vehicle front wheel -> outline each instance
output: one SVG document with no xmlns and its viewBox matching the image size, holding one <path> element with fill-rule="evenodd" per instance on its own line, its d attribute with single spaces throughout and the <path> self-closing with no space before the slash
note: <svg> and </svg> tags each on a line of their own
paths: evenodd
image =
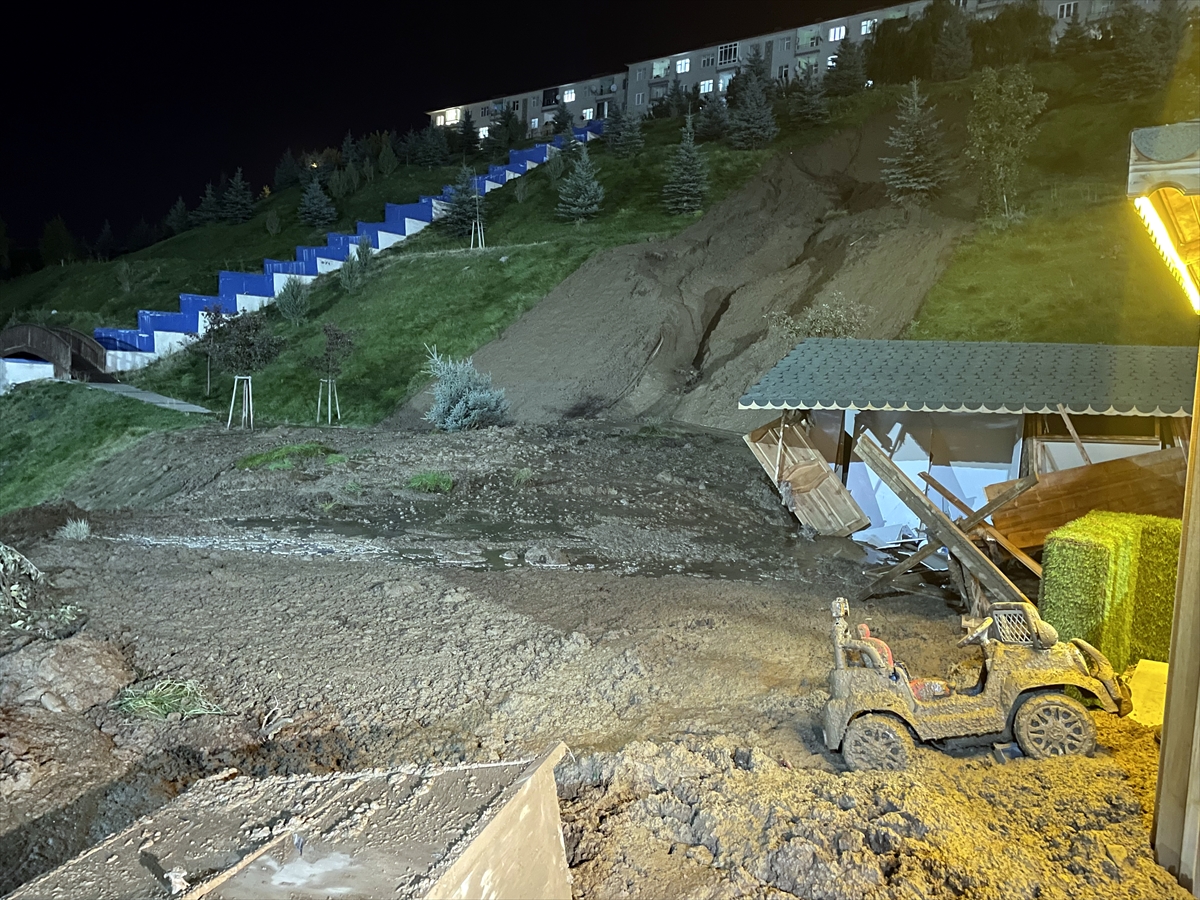
<svg viewBox="0 0 1200 900">
<path fill-rule="evenodd" d="M 905 723 L 893 716 L 884 714 L 864 714 L 850 722 L 843 740 L 843 757 L 849 768 L 856 771 L 869 770 L 903 771 L 911 764 L 915 751 L 915 744 Z"/>
<path fill-rule="evenodd" d="M 1064 755 L 1076 755 L 1091 756 L 1096 746 L 1096 729 L 1091 716 L 1083 705 L 1071 698 L 1057 693 L 1033 695 L 1021 704 L 1014 721 L 1014 735 L 1023 753 L 1030 758 L 1041 759 Z"/>
</svg>

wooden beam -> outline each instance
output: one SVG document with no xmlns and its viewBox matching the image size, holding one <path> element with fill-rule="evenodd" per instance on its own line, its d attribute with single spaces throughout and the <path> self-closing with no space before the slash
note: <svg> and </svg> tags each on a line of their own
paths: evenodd
<svg viewBox="0 0 1200 900">
<path fill-rule="evenodd" d="M 1091 465 L 1092 462 L 1077 432 L 1066 408 L 1062 403 L 1057 404 L 1058 411 L 1064 422 L 1083 460 L 1086 465 Z"/>
<path fill-rule="evenodd" d="M 1016 559 L 1040 579 L 1042 575 L 1042 567 L 991 525 L 981 519 L 967 526 L 966 520 L 958 525 L 964 531 L 970 531 L 972 526 L 981 530 L 999 544 Z M 948 501 L 968 517 L 974 516 L 976 512 L 928 473 L 920 473 L 922 478 Z"/>
<path fill-rule="evenodd" d="M 872 470 L 905 504 L 980 582 L 992 595 L 993 601 L 1010 602 L 1029 602 L 1025 596 L 971 541 L 888 457 L 876 443 L 865 435 L 859 439 L 856 448 L 859 456 Z"/>
<path fill-rule="evenodd" d="M 1013 482 L 995 498 L 991 500 L 977 511 L 970 512 L 958 526 L 964 532 L 969 530 L 1037 484 L 1037 477 L 1029 476 Z M 903 574 L 936 552 L 945 545 L 931 537 L 924 546 L 880 576 L 858 595 L 858 601 L 870 597 L 876 588 Z"/>
<path fill-rule="evenodd" d="M 1153 828 L 1151 838 L 1159 864 L 1177 876 L 1183 886 L 1195 891 L 1200 862 L 1200 731 L 1197 727 L 1200 696 L 1200 467 L 1197 463 L 1200 417 L 1192 416 L 1182 516 L 1182 533 L 1175 600 Z M 1200 369 L 1198 373 L 1195 397 L 1200 397 Z"/>
</svg>

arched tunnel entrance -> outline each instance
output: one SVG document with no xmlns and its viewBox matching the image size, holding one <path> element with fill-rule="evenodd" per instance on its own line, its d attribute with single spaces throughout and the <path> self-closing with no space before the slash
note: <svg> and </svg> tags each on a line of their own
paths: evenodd
<svg viewBox="0 0 1200 900">
<path fill-rule="evenodd" d="M 41 360 L 53 364 L 55 378 L 83 381 L 116 383 L 117 379 L 106 371 L 106 349 L 90 336 L 70 328 L 20 324 L 0 330 L 0 358 L 17 358 Z"/>
</svg>

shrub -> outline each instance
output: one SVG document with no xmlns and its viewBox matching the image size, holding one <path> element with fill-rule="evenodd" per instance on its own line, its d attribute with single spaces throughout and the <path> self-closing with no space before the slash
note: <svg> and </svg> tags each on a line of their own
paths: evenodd
<svg viewBox="0 0 1200 900">
<path fill-rule="evenodd" d="M 56 535 L 59 539 L 68 540 L 85 540 L 91 537 L 91 530 L 89 522 L 84 519 L 72 519 L 67 519 L 67 522 L 56 530 Z"/>
<path fill-rule="evenodd" d="M 365 279 L 365 268 L 357 252 L 350 252 L 338 271 L 339 282 L 344 290 L 349 294 L 355 294 L 361 286 Z"/>
<path fill-rule="evenodd" d="M 1061 639 L 1083 638 L 1106 654 L 1118 673 L 1143 657 L 1166 662 L 1169 650 L 1181 528 L 1180 520 L 1130 514 L 1095 511 L 1047 535 L 1043 557 L 1043 576 L 1039 604 L 1043 617 L 1059 631 Z"/>
<path fill-rule="evenodd" d="M 264 221 L 265 228 L 268 234 L 274 236 L 280 234 L 282 227 L 280 217 L 276 210 L 272 209 L 267 212 Z"/>
<path fill-rule="evenodd" d="M 425 370 L 437 380 L 433 390 L 434 402 L 424 418 L 441 431 L 451 432 L 503 424 L 507 419 L 508 404 L 503 389 L 492 388 L 491 376 L 477 372 L 470 358 L 458 361 L 438 355 L 436 347 L 427 348 L 429 356 Z"/>
<path fill-rule="evenodd" d="M 284 285 L 275 298 L 275 305 L 284 319 L 293 325 L 298 325 L 306 318 L 309 308 L 309 285 L 297 277 L 293 276 L 287 279 Z"/>
<path fill-rule="evenodd" d="M 426 493 L 448 493 L 452 490 L 454 483 L 452 477 L 447 473 L 439 471 L 426 471 L 417 473 L 411 477 L 406 486 L 408 489 Z"/>
<path fill-rule="evenodd" d="M 534 471 L 529 467 L 523 467 L 514 473 L 512 479 L 513 486 L 522 487 L 531 483 L 534 478 Z"/>
<path fill-rule="evenodd" d="M 854 301 L 848 301 L 841 292 L 834 292 L 831 296 L 830 300 L 812 305 L 797 321 L 797 328 L 800 337 L 846 338 L 852 337 L 862 329 L 867 320 L 867 309 L 862 305 Z"/>
</svg>

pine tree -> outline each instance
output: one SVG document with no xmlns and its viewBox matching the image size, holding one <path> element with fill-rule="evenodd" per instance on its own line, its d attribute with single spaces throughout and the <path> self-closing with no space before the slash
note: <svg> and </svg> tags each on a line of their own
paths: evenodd
<svg viewBox="0 0 1200 900">
<path fill-rule="evenodd" d="M 115 238 L 109 221 L 105 219 L 102 228 L 94 243 L 92 250 L 97 259 L 102 260 L 108 260 L 112 253 L 115 247 Z"/>
<path fill-rule="evenodd" d="M 473 118 L 469 109 L 465 109 L 460 124 L 461 147 L 463 155 L 470 155 L 478 152 L 479 148 L 478 131 Z"/>
<path fill-rule="evenodd" d="M 942 26 L 933 46 L 931 74 L 934 81 L 946 81 L 957 80 L 964 77 L 970 72 L 973 58 L 973 54 L 966 16 L 955 7 Z"/>
<path fill-rule="evenodd" d="M 44 266 L 61 265 L 77 259 L 77 244 L 61 216 L 57 216 L 45 224 L 42 236 L 39 242 L 39 250 Z"/>
<path fill-rule="evenodd" d="M 672 164 L 668 180 L 663 189 L 663 204 L 671 214 L 688 214 L 700 210 L 708 190 L 708 176 L 706 162 L 694 142 L 692 116 L 688 115 L 685 120 L 685 126 L 681 129 L 682 139 Z"/>
<path fill-rule="evenodd" d="M 573 122 L 573 118 L 564 100 L 560 98 L 554 110 L 554 117 L 551 123 L 552 132 L 556 135 L 561 134 L 570 133 Z"/>
<path fill-rule="evenodd" d="M 243 178 L 241 167 L 236 170 L 234 177 L 227 184 L 220 204 L 221 218 L 225 222 L 240 223 L 248 221 L 253 216 L 253 197 L 249 187 Z"/>
<path fill-rule="evenodd" d="M 667 113 L 671 118 L 682 116 L 688 113 L 690 108 L 690 95 L 683 90 L 680 80 L 677 76 L 672 82 L 665 99 L 665 105 Z"/>
<path fill-rule="evenodd" d="M 757 77 L 750 76 L 745 78 L 738 92 L 738 103 L 730 115 L 729 139 L 732 146 L 738 149 L 754 149 L 764 147 L 776 137 L 779 131 L 770 102 L 767 98 L 764 87 Z M 737 77 L 743 77 L 745 73 Z"/>
<path fill-rule="evenodd" d="M 165 221 L 166 228 L 173 234 L 179 234 L 187 230 L 190 226 L 189 215 L 186 204 L 180 195 L 167 214 Z"/>
<path fill-rule="evenodd" d="M 562 181 L 559 190 L 559 202 L 555 211 L 559 217 L 571 220 L 578 224 L 584 220 L 598 214 L 604 195 L 604 190 L 597 180 L 597 171 L 591 162 L 586 144 L 581 146 L 577 159 L 570 174 Z"/>
<path fill-rule="evenodd" d="M 469 167 L 463 166 L 456 181 L 447 213 L 440 221 L 440 225 L 450 234 L 456 237 L 467 237 L 471 235 L 473 225 L 477 217 L 482 221 L 484 210 L 484 198 L 478 191 L 475 173 Z"/>
<path fill-rule="evenodd" d="M 344 167 L 344 176 L 348 189 L 347 193 L 353 193 L 358 191 L 362 178 L 362 174 L 360 168 L 351 161 Z"/>
<path fill-rule="evenodd" d="M 500 114 L 497 125 L 489 134 L 494 136 L 500 148 L 506 150 L 511 148 L 524 137 L 524 129 L 516 112 L 511 106 L 505 105 Z"/>
<path fill-rule="evenodd" d="M 350 164 L 357 163 L 359 158 L 359 147 L 350 130 L 348 130 L 343 140 L 340 151 L 340 158 L 343 166 Z"/>
<path fill-rule="evenodd" d="M 429 168 L 445 165 L 449 159 L 450 153 L 446 135 L 444 129 L 433 126 L 429 126 L 421 132 L 420 139 L 414 149 L 414 163 Z"/>
<path fill-rule="evenodd" d="M 613 155 L 620 155 L 618 148 L 620 148 L 626 132 L 629 120 L 628 114 L 625 107 L 614 103 L 609 115 L 604 121 L 603 137 L 605 144 Z"/>
<path fill-rule="evenodd" d="M 217 221 L 220 213 L 220 204 L 213 185 L 210 181 L 206 185 L 204 194 L 197 208 L 189 215 L 193 225 L 205 225 Z"/>
<path fill-rule="evenodd" d="M 939 120 L 934 119 L 935 107 L 925 107 L 928 99 L 920 93 L 918 79 L 913 79 L 906 94 L 901 97 L 897 116 L 898 124 L 892 128 L 886 144 L 897 152 L 894 157 L 880 158 L 883 165 L 881 176 L 892 201 L 914 200 L 918 203 L 928 202 L 949 179 L 948 156 Z"/>
<path fill-rule="evenodd" d="M 396 155 L 392 147 L 392 142 L 388 141 L 383 144 L 379 157 L 378 165 L 380 173 L 386 178 L 391 176 L 397 169 L 399 163 Z"/>
<path fill-rule="evenodd" d="M 830 115 L 823 85 L 816 66 L 809 66 L 788 85 L 787 94 L 787 104 L 788 116 L 792 121 L 808 125 L 823 124 L 829 120 Z"/>
<path fill-rule="evenodd" d="M 985 216 L 1011 213 L 1015 189 L 1023 160 L 1038 131 L 1033 122 L 1045 107 L 1047 94 L 1033 91 L 1033 82 L 1024 66 L 1011 66 L 999 72 L 989 67 L 982 69 L 974 95 L 974 103 L 967 120 L 968 140 L 966 155 L 981 181 L 980 205 Z"/>
<path fill-rule="evenodd" d="M 859 45 L 848 38 L 840 43 L 834 67 L 828 70 L 824 77 L 824 89 L 830 97 L 850 96 L 864 91 L 866 81 L 864 56 Z"/>
<path fill-rule="evenodd" d="M 1174 26 L 1176 7 L 1164 7 L 1156 17 L 1132 3 L 1119 4 L 1109 21 L 1112 51 L 1106 58 L 1101 84 L 1108 95 L 1119 99 L 1130 100 L 1146 96 L 1162 88 L 1170 78 L 1176 61 L 1179 46 L 1177 30 Z"/>
<path fill-rule="evenodd" d="M 710 96 L 701 109 L 696 121 L 696 137 L 701 140 L 718 140 L 728 133 L 730 126 L 729 112 L 725 102 L 720 98 Z"/>
<path fill-rule="evenodd" d="M 318 228 L 328 227 L 333 224 L 337 217 L 337 212 L 336 208 L 322 188 L 318 179 L 312 178 L 309 182 L 302 196 L 298 209 L 298 217 L 305 223 Z"/>
<path fill-rule="evenodd" d="M 301 169 L 299 164 L 289 147 L 281 157 L 275 168 L 273 181 L 276 192 L 299 184 L 301 179 Z"/>
<path fill-rule="evenodd" d="M 1067 27 L 1055 45 L 1055 55 L 1067 57 L 1084 54 L 1096 48 L 1097 41 L 1093 36 L 1090 27 L 1084 25 L 1076 12 L 1069 21 Z"/>
<path fill-rule="evenodd" d="M 641 117 L 622 106 L 617 106 L 613 115 L 605 124 L 605 140 L 611 153 L 617 158 L 629 158 L 640 152 L 644 146 L 644 137 L 642 133 Z M 609 126 L 610 122 L 614 125 L 611 132 Z"/>
</svg>

